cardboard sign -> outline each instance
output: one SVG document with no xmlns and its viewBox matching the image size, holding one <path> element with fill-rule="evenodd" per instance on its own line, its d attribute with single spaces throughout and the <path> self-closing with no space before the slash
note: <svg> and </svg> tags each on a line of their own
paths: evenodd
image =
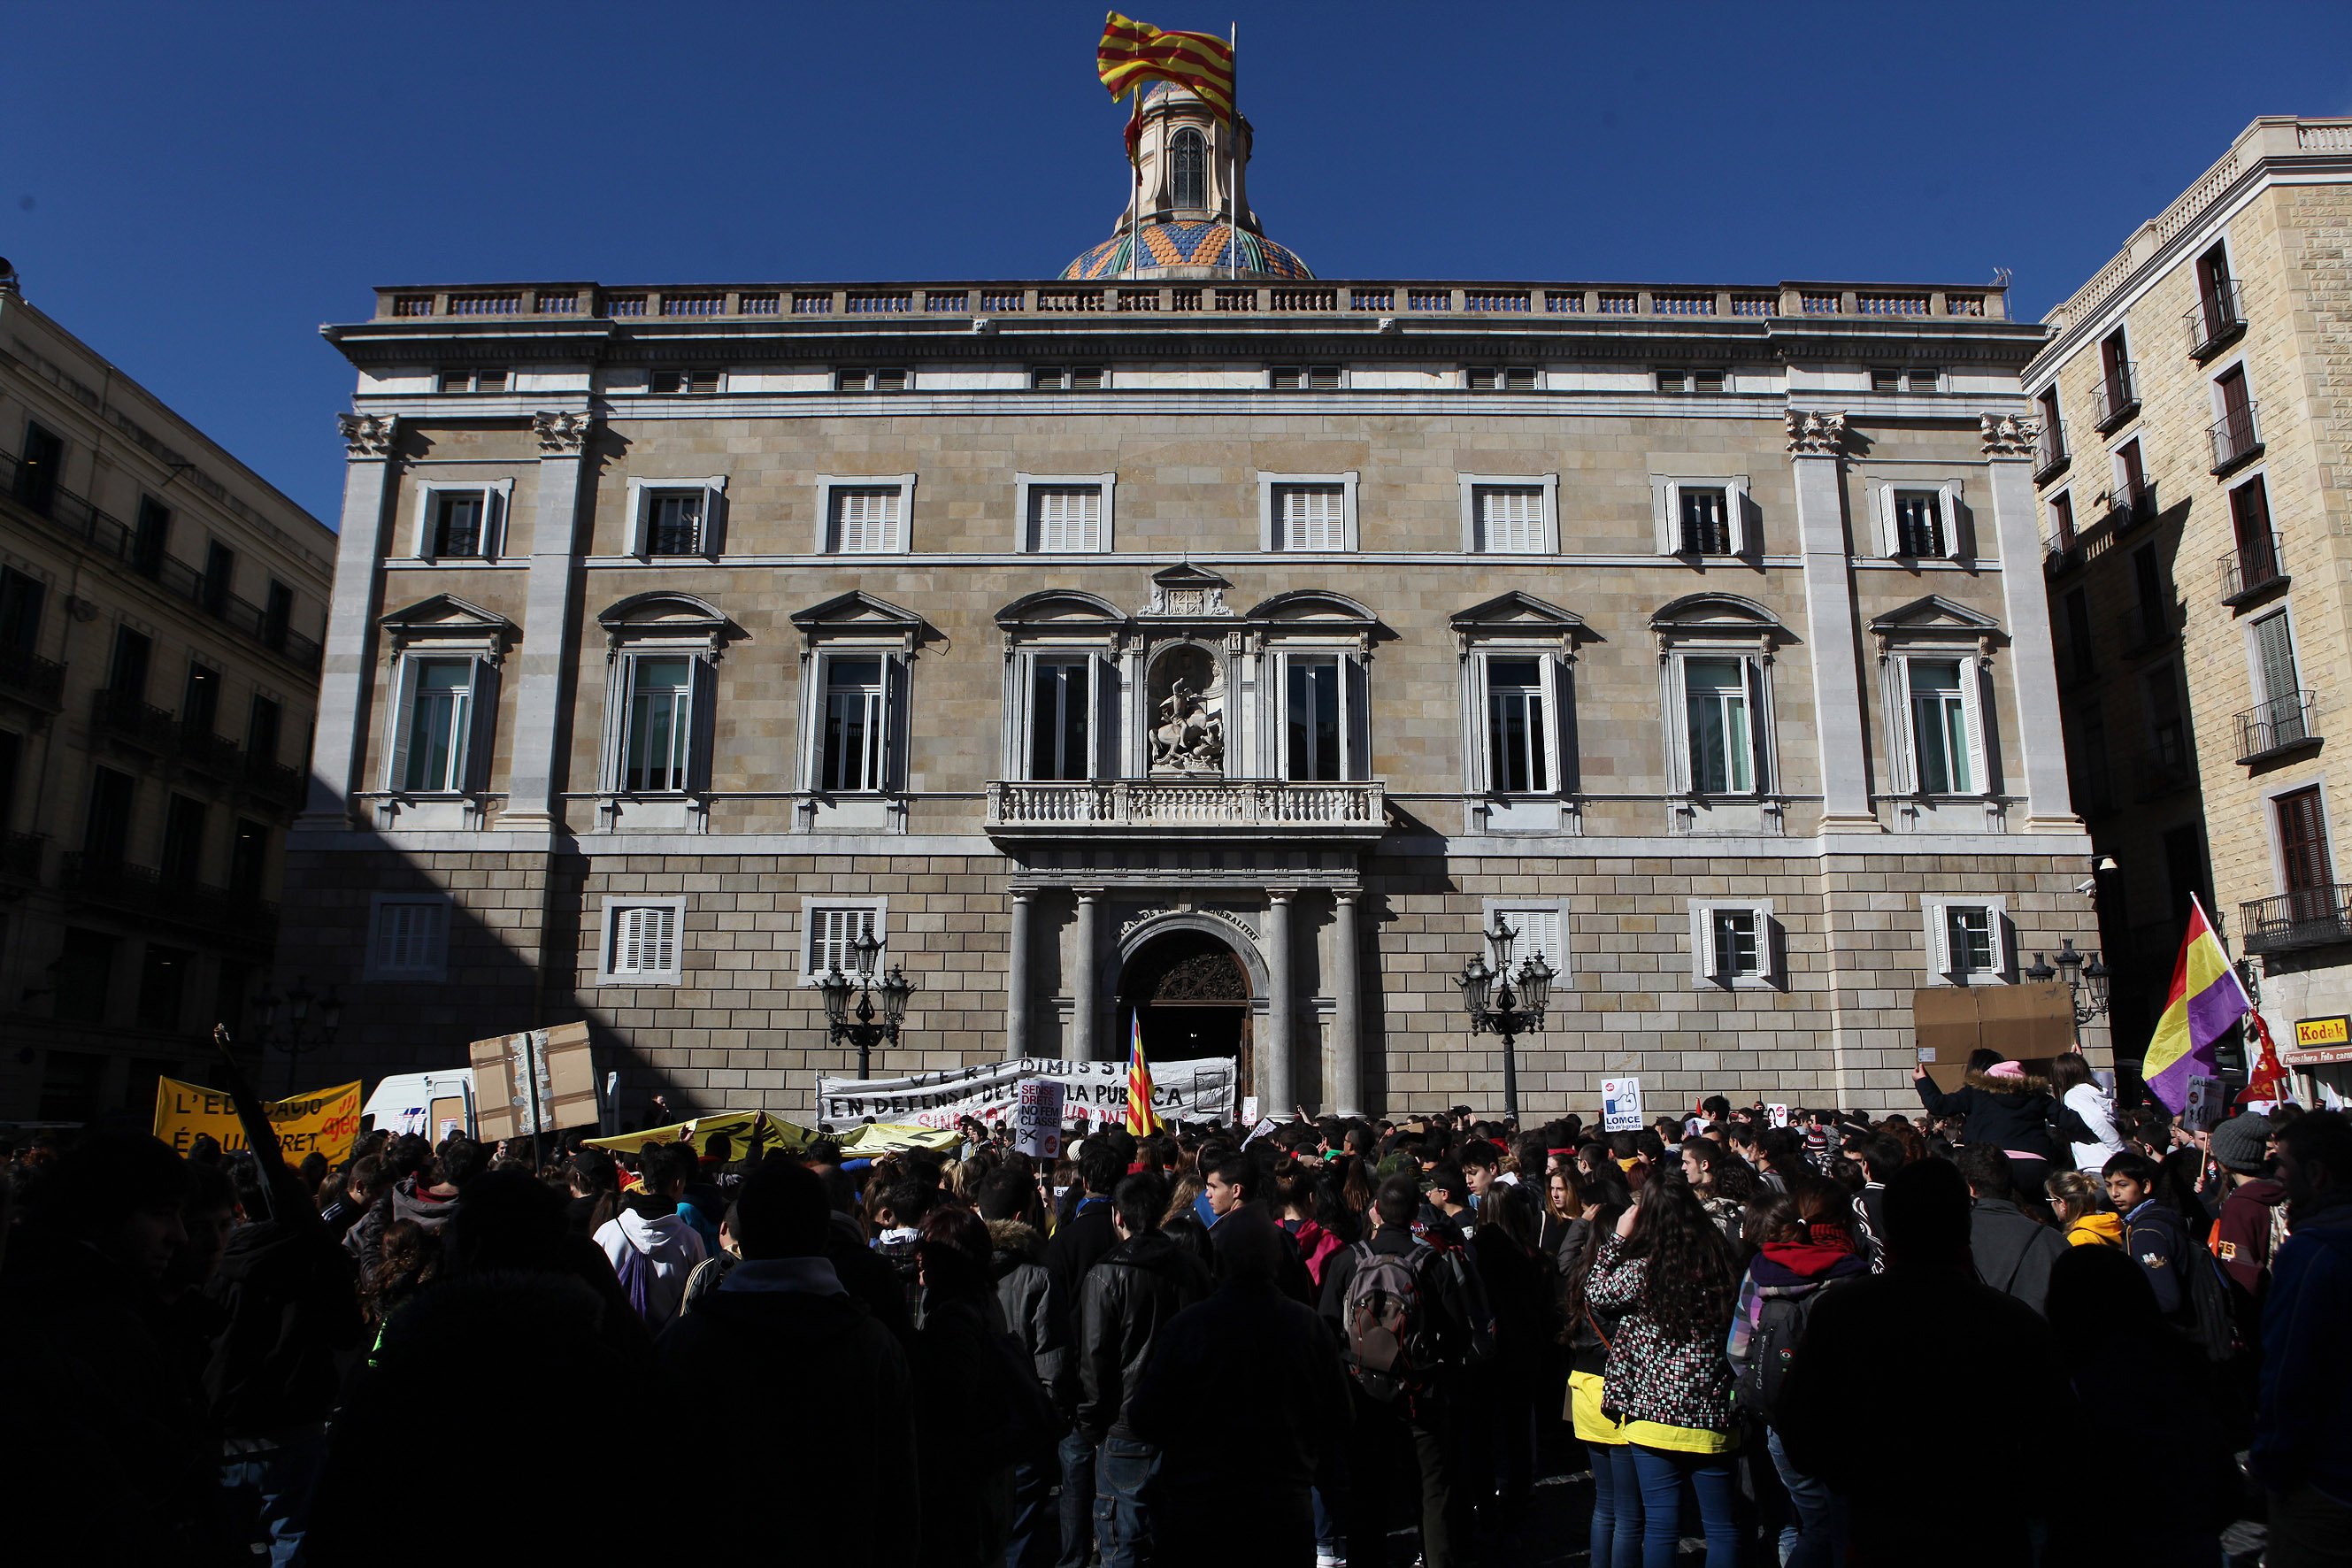
<svg viewBox="0 0 2352 1568">
<path fill-rule="evenodd" d="M 1980 1047 L 1993 1050 L 2040 1075 L 2056 1057 L 2075 1048 L 2073 998 L 2063 982 L 2008 985 L 1924 987 L 1914 993 L 1914 1020 L 1918 1059 L 1941 1092 L 1950 1093 L 1961 1087 L 1970 1055 Z"/>
<path fill-rule="evenodd" d="M 963 1115 L 989 1122 L 1002 1121 L 1016 1108 L 1019 1085 L 1029 1079 L 1053 1079 L 1065 1087 L 1062 1120 L 1095 1126 L 1124 1121 L 1127 1089 L 1126 1059 L 1019 1058 L 989 1062 L 971 1068 L 899 1078 L 869 1079 L 820 1079 L 817 1087 L 817 1115 L 820 1128 L 850 1127 L 866 1120 L 952 1130 Z M 1225 1120 L 1233 1114 L 1238 1064 L 1233 1057 L 1152 1062 L 1153 1110 L 1164 1121 Z"/>
<path fill-rule="evenodd" d="M 478 1136 L 485 1141 L 527 1138 L 536 1133 L 597 1124 L 600 1115 L 588 1026 L 584 1021 L 470 1042 L 468 1051 L 478 1092 Z"/>
<path fill-rule="evenodd" d="M 2189 1081 L 2188 1094 L 2181 1118 L 2181 1124 L 2190 1131 L 2210 1131 L 2221 1120 L 2226 1099 L 2222 1080 L 2210 1077 L 2194 1077 Z"/>
<path fill-rule="evenodd" d="M 358 1081 L 266 1104 L 263 1110 L 278 1134 L 282 1152 L 290 1165 L 314 1151 L 335 1163 L 349 1159 L 358 1132 L 362 1086 Z M 227 1152 L 246 1148 L 244 1132 L 230 1095 L 170 1078 L 159 1077 L 152 1134 L 184 1155 L 197 1133 L 210 1133 Z"/>
<path fill-rule="evenodd" d="M 1601 1082 L 1603 1131 L 1638 1131 L 1643 1124 L 1642 1091 L 1639 1078 L 1604 1079 Z"/>
<path fill-rule="evenodd" d="M 1060 1156 L 1062 1135 L 1062 1112 L 1066 1087 L 1055 1079 L 1039 1078 L 1024 1080 L 1020 1085 L 1014 1120 L 1014 1149 L 1029 1157 L 1051 1161 Z"/>
</svg>

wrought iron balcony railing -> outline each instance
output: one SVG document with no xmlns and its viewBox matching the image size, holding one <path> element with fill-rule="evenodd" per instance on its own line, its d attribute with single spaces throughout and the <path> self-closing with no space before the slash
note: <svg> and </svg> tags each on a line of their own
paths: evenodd
<svg viewBox="0 0 2352 1568">
<path fill-rule="evenodd" d="M 2233 605 L 2289 581 L 2284 566 L 2282 537 L 2273 532 L 2265 532 L 2242 542 L 2237 549 L 2220 557 L 2218 564 L 2223 604 Z"/>
<path fill-rule="evenodd" d="M 2241 763 L 2252 763 L 2283 752 L 2318 742 L 2321 737 L 2316 726 L 2316 700 L 2314 692 L 2292 691 L 2236 714 L 2237 758 Z"/>
<path fill-rule="evenodd" d="M 2119 426 L 2135 414 L 2140 405 L 2136 361 L 2120 361 L 2109 365 L 2097 384 L 2095 394 L 2097 424 L 2103 434 Z"/>
<path fill-rule="evenodd" d="M 2200 302 L 2183 316 L 2191 356 L 2201 360 L 2211 355 L 2245 328 L 2241 286 L 2234 280 L 2224 280 L 2200 293 Z"/>
<path fill-rule="evenodd" d="M 2257 456 L 2263 447 L 2258 416 L 2258 404 L 2249 402 L 2241 408 L 2231 409 L 2211 424 L 2208 431 L 2210 452 L 2210 471 L 2218 476 Z"/>
<path fill-rule="evenodd" d="M 2352 884 L 2326 884 L 2242 904 L 2241 951 L 2246 954 L 2261 954 L 2352 942 Z"/>
</svg>

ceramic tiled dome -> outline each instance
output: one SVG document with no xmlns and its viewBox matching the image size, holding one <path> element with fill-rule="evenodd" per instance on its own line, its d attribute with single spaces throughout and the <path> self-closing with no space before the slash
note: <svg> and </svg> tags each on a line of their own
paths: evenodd
<svg viewBox="0 0 2352 1568">
<path fill-rule="evenodd" d="M 1133 238 L 1140 252 L 1134 268 L 1139 273 L 1176 267 L 1226 270 L 1235 268 L 1234 231 L 1223 222 L 1168 221 L 1144 223 Z M 1289 248 L 1244 229 L 1238 232 L 1238 270 L 1241 275 L 1304 279 L 1315 275 Z M 1124 231 L 1078 256 L 1059 276 L 1069 280 L 1103 280 L 1126 275 L 1129 269 L 1129 235 Z"/>
</svg>

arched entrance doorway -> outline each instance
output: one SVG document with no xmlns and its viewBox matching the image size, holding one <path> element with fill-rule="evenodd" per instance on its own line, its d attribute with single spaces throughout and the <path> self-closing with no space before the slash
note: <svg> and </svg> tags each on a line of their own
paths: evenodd
<svg viewBox="0 0 2352 1568">
<path fill-rule="evenodd" d="M 1214 1057 L 1237 1058 L 1240 1083 L 1251 1082 L 1251 985 L 1249 970 L 1231 945 L 1209 931 L 1178 929 L 1160 933 L 1138 947 L 1122 966 L 1116 1015 L 1122 1056 L 1130 1016 L 1138 1019 L 1147 1060 L 1179 1060 Z"/>
</svg>

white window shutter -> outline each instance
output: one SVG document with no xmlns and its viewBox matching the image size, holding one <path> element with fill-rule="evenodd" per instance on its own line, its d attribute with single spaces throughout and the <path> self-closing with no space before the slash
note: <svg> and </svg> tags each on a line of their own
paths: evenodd
<svg viewBox="0 0 2352 1568">
<path fill-rule="evenodd" d="M 468 694 L 468 715 L 461 744 L 462 752 L 456 769 L 457 787 L 467 792 L 487 789 L 489 782 L 489 766 L 494 751 L 499 668 L 487 658 L 478 656 L 471 663 Z"/>
<path fill-rule="evenodd" d="M 386 738 L 383 790 L 394 793 L 404 787 L 412 722 L 410 710 L 414 698 L 415 660 L 403 656 L 394 665 L 389 731 Z"/>
<path fill-rule="evenodd" d="M 1566 744 L 1568 678 L 1566 670 L 1559 658 L 1547 655 L 1538 661 L 1542 681 L 1544 735 L 1549 794 L 1563 795 L 1569 793 Z"/>
<path fill-rule="evenodd" d="M 1692 763 L 1689 752 L 1689 716 L 1685 658 L 1678 655 L 1665 661 L 1665 724 L 1670 789 L 1676 793 L 1688 793 L 1692 787 Z"/>
<path fill-rule="evenodd" d="M 649 513 L 656 503 L 655 493 L 642 483 L 632 480 L 629 492 L 629 507 L 625 521 L 624 553 L 632 556 L 644 556 L 650 528 Z"/>
<path fill-rule="evenodd" d="M 1948 977 L 1954 976 L 1955 962 L 1950 946 L 1950 910 L 1948 905 L 1932 901 L 1928 906 L 1930 970 L 1933 973 Z"/>
<path fill-rule="evenodd" d="M 1960 661 L 1962 705 L 1967 731 L 1969 774 L 1972 793 L 1988 795 L 1994 792 L 1988 767 L 1989 755 L 1984 719 L 1986 675 L 1977 658 L 1965 657 Z"/>
<path fill-rule="evenodd" d="M 1679 486 L 1675 480 L 1653 477 L 1654 505 L 1656 516 L 1657 549 L 1661 555 L 1677 554 L 1680 547 Z"/>
<path fill-rule="evenodd" d="M 633 974 L 640 970 L 643 917 L 647 911 L 640 907 L 625 907 L 615 910 L 614 948 L 610 967 L 615 974 Z"/>
<path fill-rule="evenodd" d="M 1341 778 L 1354 782 L 1369 777 L 1369 709 L 1366 669 L 1361 659 L 1352 653 L 1341 655 L 1338 661 L 1340 679 L 1342 754 Z"/>
<path fill-rule="evenodd" d="M 1780 933 L 1777 923 L 1769 912 L 1759 908 L 1752 911 L 1758 955 L 1758 973 L 1759 978 L 1776 984 L 1780 981 Z"/>
<path fill-rule="evenodd" d="M 417 489 L 412 555 L 416 559 L 431 561 L 434 557 L 434 536 L 436 493 L 432 487 L 421 485 Z"/>
<path fill-rule="evenodd" d="M 504 552 L 504 534 L 507 519 L 508 493 L 502 486 L 487 486 L 483 493 L 483 518 L 480 548 L 483 559 L 493 561 L 501 558 Z"/>
<path fill-rule="evenodd" d="M 2009 973 L 2011 965 L 2010 946 L 2011 941 L 2005 911 L 2000 906 L 1991 906 L 1987 909 L 1988 925 L 1990 935 L 1990 952 L 1993 974 L 2005 977 Z"/>
<path fill-rule="evenodd" d="M 1915 794 L 1919 785 L 1916 742 L 1909 679 L 1909 658 L 1897 656 L 1889 658 L 1884 666 L 1890 754 L 1890 793 L 1900 796 Z"/>
<path fill-rule="evenodd" d="M 1763 667 L 1759 659 L 1748 656 L 1742 660 L 1749 708 L 1748 721 L 1754 795 L 1762 795 L 1772 794 L 1776 784 L 1772 766 L 1775 754 Z"/>
<path fill-rule="evenodd" d="M 689 748 L 687 763 L 686 787 L 692 792 L 709 788 L 715 734 L 715 694 L 716 667 L 709 658 L 697 657 L 690 665 L 689 715 Z"/>
<path fill-rule="evenodd" d="M 1717 910 L 1708 906 L 1698 910 L 1696 936 L 1701 972 L 1706 977 L 1712 979 L 1720 977 L 1722 971 L 1717 946 Z"/>
<path fill-rule="evenodd" d="M 1867 488 L 1871 521 L 1880 555 L 1891 558 L 1896 554 L 1895 521 L 1891 484 L 1873 482 Z"/>
<path fill-rule="evenodd" d="M 677 968 L 677 910 L 674 905 L 651 906 L 641 911 L 649 931 L 644 968 L 655 973 L 667 973 Z"/>
<path fill-rule="evenodd" d="M 883 709 L 880 724 L 881 752 L 877 771 L 878 787 L 887 791 L 902 791 L 906 784 L 906 765 L 910 717 L 908 696 L 909 674 L 905 658 L 894 653 L 884 656 L 883 686 Z"/>
<path fill-rule="evenodd" d="M 1949 559 L 1961 559 L 1963 554 L 1960 535 L 1960 509 L 1962 484 L 1960 480 L 1949 480 L 1940 487 L 1940 503 L 1943 512 L 1943 521 L 1945 553 Z"/>
</svg>

